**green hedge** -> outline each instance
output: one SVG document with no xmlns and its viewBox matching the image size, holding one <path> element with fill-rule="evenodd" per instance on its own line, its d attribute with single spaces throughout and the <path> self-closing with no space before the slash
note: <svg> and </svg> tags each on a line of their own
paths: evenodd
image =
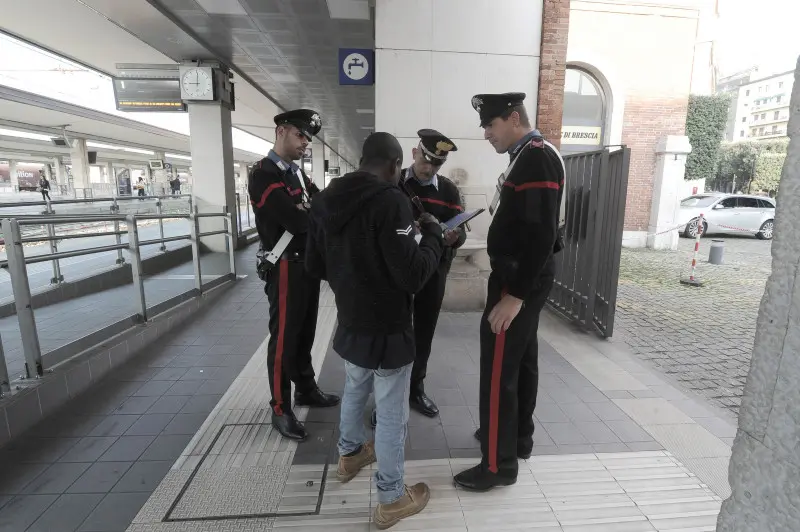
<svg viewBox="0 0 800 532">
<path fill-rule="evenodd" d="M 750 188 L 752 192 L 762 191 L 776 193 L 777 191 L 786 157 L 786 153 L 763 153 L 756 159 L 755 172 L 755 176 Z"/>
<path fill-rule="evenodd" d="M 735 175 L 735 190 L 754 191 L 760 190 L 771 191 L 777 190 L 788 145 L 788 138 L 774 140 L 762 141 L 757 140 L 722 144 L 716 176 L 707 186 L 710 190 L 726 190 L 726 186 L 732 183 Z"/>
<path fill-rule="evenodd" d="M 686 134 L 689 138 L 692 150 L 687 159 L 685 179 L 689 180 L 702 179 L 714 179 L 719 159 L 719 151 L 727 121 L 730 97 L 726 94 L 708 96 L 690 95 L 686 123 Z"/>
</svg>

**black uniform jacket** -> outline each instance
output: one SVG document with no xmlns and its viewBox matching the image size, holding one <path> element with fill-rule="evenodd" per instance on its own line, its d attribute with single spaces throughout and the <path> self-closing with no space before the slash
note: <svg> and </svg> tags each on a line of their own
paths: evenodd
<svg viewBox="0 0 800 532">
<path fill-rule="evenodd" d="M 459 189 L 451 180 L 441 175 L 437 175 L 438 188 L 431 185 L 423 186 L 413 177 L 406 179 L 408 168 L 402 171 L 401 187 L 410 198 L 414 195 L 418 197 L 426 211 L 434 216 L 441 222 L 445 222 L 464 211 L 464 207 Z M 455 255 L 457 249 L 463 245 L 466 239 L 466 233 L 462 226 L 459 230 L 459 239 L 451 246 L 444 249 L 441 261 L 449 266 Z M 422 214 L 417 207 L 412 204 L 415 218 L 417 218 Z"/>
<path fill-rule="evenodd" d="M 492 270 L 500 275 L 507 293 L 523 300 L 529 297 L 540 275 L 553 275 L 552 255 L 562 247 L 558 236 L 559 208 L 563 193 L 564 177 L 558 156 L 535 137 L 517 152 L 518 159 L 502 188 L 500 204 L 492 220 L 487 237 L 487 250 L 492 262 Z"/>
<path fill-rule="evenodd" d="M 286 251 L 289 253 L 298 252 L 302 255 L 305 248 L 308 223 L 308 212 L 297 208 L 303 201 L 303 191 L 298 175 L 292 171 L 287 163 L 285 171 L 280 169 L 270 158 L 265 158 L 254 165 L 248 177 L 248 192 L 255 216 L 257 230 L 264 250 L 271 250 L 285 231 L 289 231 L 294 237 Z M 309 196 L 312 197 L 320 191 L 300 169 Z"/>
</svg>

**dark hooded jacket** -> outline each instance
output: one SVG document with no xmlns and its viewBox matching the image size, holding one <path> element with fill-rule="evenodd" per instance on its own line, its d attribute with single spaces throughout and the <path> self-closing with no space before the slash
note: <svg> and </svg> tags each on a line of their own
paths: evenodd
<svg viewBox="0 0 800 532">
<path fill-rule="evenodd" d="M 410 202 L 400 189 L 367 172 L 354 172 L 333 180 L 328 187 L 314 197 L 310 214 L 305 268 L 312 276 L 328 281 L 335 295 L 339 325 L 354 333 L 370 335 L 383 335 L 405 332 L 412 329 L 412 298 L 424 285 L 437 267 L 443 250 L 442 232 L 437 223 L 423 224 L 420 244 L 415 241 L 416 230 Z"/>
</svg>

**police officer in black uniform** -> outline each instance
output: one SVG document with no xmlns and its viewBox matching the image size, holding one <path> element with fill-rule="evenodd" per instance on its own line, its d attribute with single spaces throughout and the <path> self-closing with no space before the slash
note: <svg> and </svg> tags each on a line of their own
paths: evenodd
<svg viewBox="0 0 800 532">
<path fill-rule="evenodd" d="M 556 149 L 544 140 L 539 132 L 532 129 L 523 102 L 526 94 L 520 93 L 476 95 L 471 103 L 479 114 L 485 137 L 498 153 L 508 153 L 511 163 L 498 182 L 498 189 L 490 210 L 494 215 L 487 235 L 487 249 L 491 264 L 487 301 L 480 329 L 480 428 L 477 433 L 481 442 L 482 460 L 480 464 L 455 476 L 455 484 L 466 489 L 485 491 L 497 486 L 515 484 L 518 471 L 518 458 L 528 458 L 532 452 L 534 423 L 532 419 L 538 386 L 538 352 L 537 333 L 539 316 L 554 281 L 554 254 L 562 248 L 559 233 L 560 207 L 564 177 L 562 162 Z"/>
<path fill-rule="evenodd" d="M 320 282 L 306 273 L 303 263 L 304 259 L 310 201 L 319 190 L 295 162 L 302 159 L 308 145 L 321 128 L 321 120 L 317 111 L 298 109 L 274 116 L 276 126 L 275 145 L 266 157 L 254 165 L 248 180 L 249 194 L 263 251 L 282 251 L 273 266 L 262 260 L 259 266 L 267 270 L 265 291 L 270 304 L 269 317 L 268 369 L 270 376 L 272 419 L 273 426 L 286 438 L 301 441 L 307 439 L 307 432 L 292 411 L 291 396 L 291 382 L 295 384 L 295 406 L 330 407 L 339 404 L 339 397 L 321 392 L 316 383 L 312 365 L 311 350 L 315 335 L 320 287 Z M 293 236 L 284 250 L 275 249 L 286 232 Z"/>
<path fill-rule="evenodd" d="M 437 173 L 446 161 L 449 153 L 457 151 L 456 144 L 438 131 L 431 129 L 423 129 L 417 132 L 421 142 L 412 151 L 413 165 L 403 171 L 401 179 L 402 188 L 413 201 L 415 220 L 427 211 L 443 223 L 464 211 L 460 191 L 453 181 Z M 425 393 L 424 382 L 434 334 L 444 296 L 447 277 L 457 250 L 466 241 L 466 232 L 462 227 L 444 234 L 445 249 L 438 268 L 420 292 L 414 296 L 413 318 L 416 353 L 411 379 L 410 407 L 428 417 L 436 417 L 439 412 L 438 407 Z"/>
</svg>

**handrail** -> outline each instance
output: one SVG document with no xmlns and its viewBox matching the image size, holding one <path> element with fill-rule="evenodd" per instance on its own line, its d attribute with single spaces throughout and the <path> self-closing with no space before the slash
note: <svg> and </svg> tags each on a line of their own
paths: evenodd
<svg viewBox="0 0 800 532">
<path fill-rule="evenodd" d="M 60 259 L 89 255 L 106 252 L 127 250 L 130 260 L 137 311 L 138 320 L 145 323 L 148 319 L 141 260 L 141 247 L 160 243 L 165 250 L 164 243 L 182 240 L 191 240 L 195 286 L 192 292 L 198 296 L 203 293 L 200 259 L 200 239 L 218 235 L 226 235 L 230 274 L 235 281 L 236 275 L 234 251 L 235 243 L 234 226 L 231 214 L 227 212 L 192 214 L 181 216 L 190 219 L 190 234 L 164 237 L 162 225 L 161 238 L 139 241 L 137 221 L 142 220 L 177 218 L 173 215 L 115 215 L 101 216 L 102 221 L 114 221 L 115 231 L 94 234 L 80 235 L 86 238 L 115 235 L 117 239 L 116 244 L 58 252 L 54 242 L 64 237 L 55 236 L 54 225 L 98 220 L 98 217 L 82 215 L 51 217 L 44 220 L 48 227 L 48 238 L 22 238 L 19 226 L 41 223 L 41 219 L 21 219 L 5 217 L 2 221 L 2 230 L 6 244 L 7 260 L 0 263 L 9 270 L 25 360 L 25 375 L 28 379 L 42 377 L 44 370 L 41 349 L 31 301 L 31 291 L 27 273 L 27 265 L 50 261 L 57 265 Z M 26 257 L 22 244 L 31 241 L 49 241 L 51 253 Z M 6 362 L 0 341 L 0 395 L 8 389 L 8 374 Z M 199 226 L 201 218 L 222 218 L 224 229 L 201 232 Z M 126 232 L 119 229 L 120 221 L 127 224 L 128 243 L 122 243 L 121 236 Z M 71 239 L 79 235 L 69 235 Z M 61 272 L 54 267 L 54 272 Z"/>
<path fill-rule="evenodd" d="M 72 204 L 93 203 L 104 202 L 135 201 L 146 199 L 157 199 L 155 200 L 182 198 L 187 198 L 192 199 L 192 194 L 181 194 L 177 195 L 166 195 L 144 196 L 123 196 L 108 198 L 93 198 L 65 200 L 38 201 L 24 202 L 19 202 L 4 204 L 0 204 L 0 209 L 13 208 L 23 206 L 36 206 L 59 205 Z"/>
</svg>

